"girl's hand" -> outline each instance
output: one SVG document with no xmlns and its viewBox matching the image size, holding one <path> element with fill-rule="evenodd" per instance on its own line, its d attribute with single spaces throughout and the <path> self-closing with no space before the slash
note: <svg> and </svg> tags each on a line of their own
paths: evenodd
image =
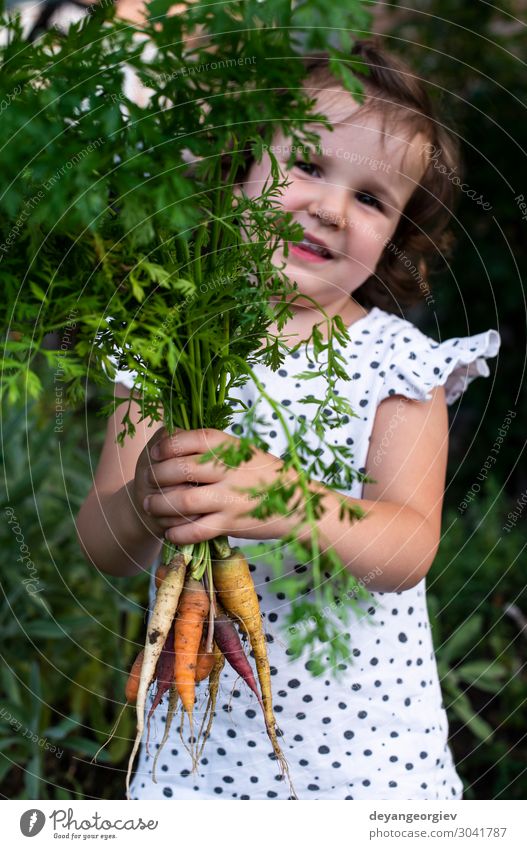
<svg viewBox="0 0 527 849">
<path fill-rule="evenodd" d="M 166 498 L 179 489 L 187 489 L 188 483 L 179 484 L 174 480 L 171 486 L 164 488 L 160 495 L 160 488 L 156 482 L 154 467 L 159 465 L 152 455 L 153 448 L 163 439 L 168 439 L 166 429 L 162 427 L 156 431 L 141 453 L 137 461 L 133 486 L 133 496 L 136 510 L 141 519 L 154 535 L 163 539 L 166 531 L 175 523 L 176 512 L 169 513 L 167 510 L 168 500 L 163 509 L 152 512 L 145 510 L 145 504 L 149 503 L 149 498 L 154 495 L 161 499 Z M 200 518 L 196 514 L 195 518 Z"/>
<path fill-rule="evenodd" d="M 219 461 L 199 462 L 202 455 L 229 441 L 236 442 L 237 438 L 215 429 L 203 429 L 190 431 L 178 430 L 170 438 L 163 427 L 154 436 L 146 447 L 137 464 L 136 483 L 137 497 L 150 525 L 163 530 L 165 537 L 175 544 L 188 544 L 211 539 L 219 535 L 260 539 L 280 538 L 285 532 L 287 517 L 276 516 L 264 521 L 246 515 L 256 504 L 244 490 L 274 482 L 282 467 L 281 459 L 257 449 L 249 460 L 236 468 L 229 468 Z"/>
</svg>

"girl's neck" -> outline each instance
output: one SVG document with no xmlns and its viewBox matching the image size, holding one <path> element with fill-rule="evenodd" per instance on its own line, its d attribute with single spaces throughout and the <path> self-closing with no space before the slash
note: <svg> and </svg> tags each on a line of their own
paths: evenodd
<svg viewBox="0 0 527 849">
<path fill-rule="evenodd" d="M 281 336 L 287 344 L 289 340 L 292 346 L 301 341 L 306 341 L 310 338 L 314 324 L 318 324 L 325 340 L 327 339 L 327 325 L 324 315 L 314 309 L 312 305 L 307 309 L 296 304 L 292 307 L 293 315 L 279 334 L 275 323 L 269 327 L 269 333 Z M 368 311 L 349 296 L 347 296 L 338 302 L 325 308 L 326 314 L 332 318 L 339 314 L 347 328 L 356 321 L 367 315 Z"/>
</svg>

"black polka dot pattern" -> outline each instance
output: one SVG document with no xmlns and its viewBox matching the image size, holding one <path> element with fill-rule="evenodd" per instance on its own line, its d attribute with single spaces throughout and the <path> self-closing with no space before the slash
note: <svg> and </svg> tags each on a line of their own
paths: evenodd
<svg viewBox="0 0 527 849">
<path fill-rule="evenodd" d="M 336 680 L 328 674 L 313 679 L 309 671 L 309 655 L 293 661 L 286 654 L 282 627 L 289 607 L 285 595 L 274 589 L 274 574 L 264 560 L 252 557 L 252 575 L 261 603 L 267 635 L 275 707 L 281 742 L 299 799 L 460 799 L 463 791 L 447 744 L 448 730 L 437 673 L 426 604 L 424 581 L 404 593 L 373 592 L 363 604 L 365 617 L 354 621 L 349 636 L 349 657 Z M 368 452 L 377 406 L 392 393 L 423 401 L 432 387 L 446 383 L 448 403 L 453 402 L 476 376 L 489 373 L 484 358 L 496 355 L 500 336 L 494 331 L 435 344 L 409 322 L 375 308 L 350 327 L 350 340 L 343 353 L 348 359 L 350 380 L 338 382 L 338 393 L 348 398 L 357 414 L 331 433 L 335 442 L 352 446 L 355 467 L 373 473 Z M 290 789 L 280 776 L 255 697 L 227 664 L 222 673 L 215 720 L 196 773 L 192 773 L 187 749 L 189 730 L 182 746 L 178 731 L 179 721 L 175 720 L 157 764 L 157 784 L 152 781 L 152 760 L 142 744 L 130 795 L 137 799 L 290 799 Z M 280 399 L 289 416 L 309 415 L 309 407 L 298 402 L 308 393 L 320 397 L 324 379 L 317 375 L 309 384 L 300 385 L 295 375 L 314 366 L 302 350 L 287 356 L 278 373 L 257 365 L 256 372 L 274 398 Z M 166 701 L 155 711 L 150 732 L 150 753 L 154 751 L 165 731 Z M 279 427 L 268 432 L 271 453 L 280 456 L 286 448 Z M 206 702 L 206 685 L 198 685 L 194 721 L 199 728 Z M 254 386 L 250 382 L 236 392 L 250 406 L 257 398 Z M 263 402 L 259 414 L 270 422 L 277 418 Z M 355 480 L 349 495 L 361 498 L 362 484 Z M 254 546 L 254 540 L 235 539 L 231 544 Z M 293 576 L 298 565 L 285 553 Z M 151 582 L 151 604 L 154 597 L 153 565 Z M 241 433 L 235 421 L 230 432 Z"/>
</svg>

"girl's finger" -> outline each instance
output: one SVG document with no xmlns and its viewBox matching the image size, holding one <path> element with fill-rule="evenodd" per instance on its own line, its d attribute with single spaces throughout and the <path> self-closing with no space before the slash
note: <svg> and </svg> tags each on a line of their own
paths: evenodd
<svg viewBox="0 0 527 849">
<path fill-rule="evenodd" d="M 172 489 L 166 488 L 159 494 L 153 494 L 146 497 L 143 506 L 145 512 L 157 518 L 164 517 L 184 518 L 196 514 L 202 515 L 218 511 L 222 505 L 221 493 L 217 492 L 213 486 L 192 486 L 186 487 L 180 486 Z"/>
<path fill-rule="evenodd" d="M 170 517 L 162 517 L 157 519 L 157 523 L 163 531 L 167 530 L 172 527 L 186 525 L 191 522 L 194 522 L 202 518 L 202 514 L 194 514 L 182 518 Z"/>
<path fill-rule="evenodd" d="M 225 475 L 226 471 L 224 467 L 211 462 L 199 463 L 200 454 L 180 457 L 154 463 L 148 470 L 148 483 L 154 487 L 171 487 L 181 484 L 200 484 L 215 483 L 221 480 Z"/>
<path fill-rule="evenodd" d="M 186 545 L 200 542 L 210 540 L 221 534 L 228 534 L 231 532 L 225 526 L 225 518 L 223 513 L 217 513 L 201 517 L 197 520 L 184 525 L 174 526 L 168 529 L 165 533 L 165 538 L 171 542 L 178 545 Z"/>
<path fill-rule="evenodd" d="M 150 455 L 154 461 L 158 461 L 195 454 L 202 454 L 215 449 L 221 444 L 235 438 L 223 432 L 209 427 L 190 431 L 178 428 L 172 435 L 160 439 L 152 448 Z"/>
<path fill-rule="evenodd" d="M 150 460 L 152 460 L 152 453 L 157 445 L 162 441 L 168 438 L 166 427 L 162 426 L 156 431 L 149 442 L 147 446 L 148 455 Z"/>
</svg>

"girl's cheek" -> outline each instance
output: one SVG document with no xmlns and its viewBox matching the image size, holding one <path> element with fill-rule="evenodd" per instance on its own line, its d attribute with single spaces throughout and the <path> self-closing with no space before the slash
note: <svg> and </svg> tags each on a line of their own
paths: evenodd
<svg viewBox="0 0 527 849">
<path fill-rule="evenodd" d="M 297 211 L 303 209 L 306 205 L 307 201 L 299 187 L 292 184 L 281 191 L 281 205 L 288 211 Z"/>
<path fill-rule="evenodd" d="M 388 229 L 382 226 L 382 222 L 380 223 L 372 219 L 366 218 L 357 220 L 354 226 L 355 231 L 359 234 L 369 252 L 374 251 L 382 252 L 389 235 Z"/>
<path fill-rule="evenodd" d="M 265 182 L 270 178 L 271 172 L 269 155 L 265 152 L 260 163 L 253 162 L 247 172 L 243 186 L 243 190 L 248 197 L 257 198 L 262 194 Z"/>
</svg>

